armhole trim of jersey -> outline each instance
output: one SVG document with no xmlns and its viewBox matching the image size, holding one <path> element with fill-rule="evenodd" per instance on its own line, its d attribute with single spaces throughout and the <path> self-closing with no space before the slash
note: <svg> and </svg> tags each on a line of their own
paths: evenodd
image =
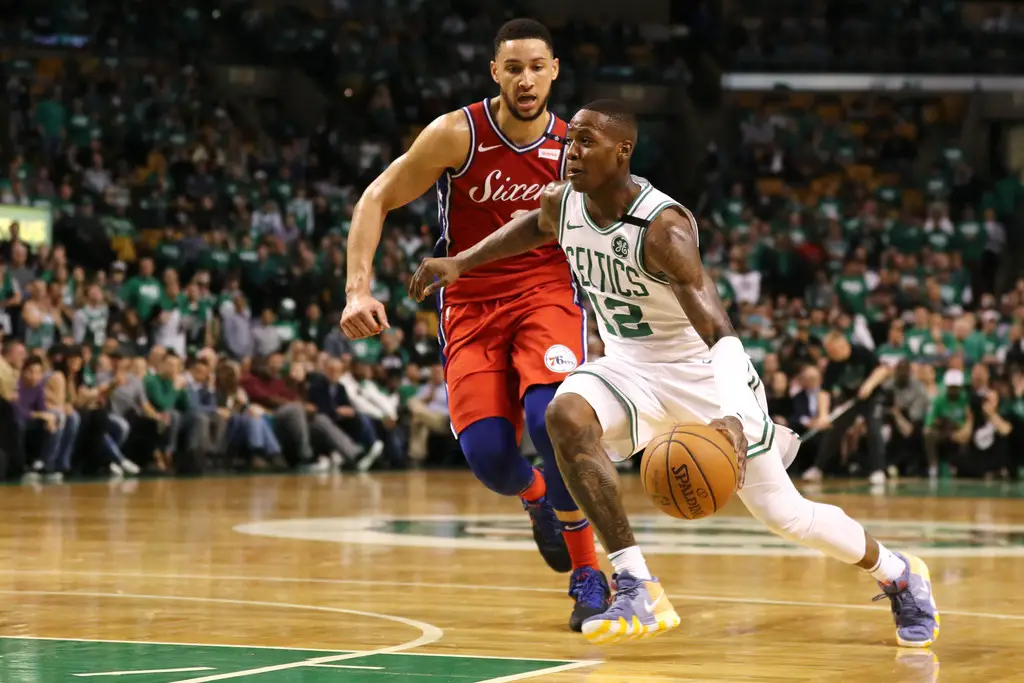
<svg viewBox="0 0 1024 683">
<path fill-rule="evenodd" d="M 644 243 L 648 229 L 646 226 L 639 229 L 635 250 L 637 263 L 642 274 L 659 283 L 669 285 L 670 283 L 666 276 L 662 273 L 655 274 L 650 272 L 645 266 L 643 258 L 644 252 Z M 693 226 L 696 234 L 696 222 L 691 212 L 682 205 L 673 200 L 666 200 L 653 209 L 647 219 L 652 224 L 657 217 L 665 210 L 674 207 L 680 209 L 690 220 Z"/>
<path fill-rule="evenodd" d="M 457 178 L 465 174 L 471 166 L 475 156 L 476 144 L 476 133 L 475 126 L 472 114 L 468 106 L 461 109 L 467 120 L 469 126 L 470 136 L 470 144 L 466 159 L 460 167 L 451 174 L 451 178 Z"/>
<path fill-rule="evenodd" d="M 558 221 L 557 234 L 556 239 L 561 246 L 564 221 L 566 208 L 570 191 L 570 185 L 566 182 L 563 188 L 563 195 L 560 201 L 559 216 Z"/>
</svg>

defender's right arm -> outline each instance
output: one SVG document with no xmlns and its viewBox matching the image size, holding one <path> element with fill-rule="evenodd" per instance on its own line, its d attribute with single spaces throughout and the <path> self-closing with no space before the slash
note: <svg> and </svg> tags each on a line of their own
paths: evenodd
<svg viewBox="0 0 1024 683">
<path fill-rule="evenodd" d="M 370 282 L 372 278 L 373 257 L 380 240 L 384 219 L 387 213 L 411 202 L 426 192 L 448 168 L 460 168 L 468 157 L 471 138 L 469 124 L 465 115 L 460 109 L 437 118 L 421 132 L 408 151 L 393 162 L 369 186 L 356 204 L 350 228 L 347 255 L 346 305 L 341 322 L 342 329 L 349 338 L 358 339 L 376 335 L 388 326 L 384 306 L 370 295 Z"/>
<path fill-rule="evenodd" d="M 410 281 L 409 288 L 410 297 L 417 301 L 421 301 L 434 292 L 453 283 L 466 271 L 494 261 L 527 252 L 550 242 L 557 236 L 561 203 L 565 190 L 565 182 L 554 182 L 547 185 L 541 194 L 540 207 L 515 218 L 470 248 L 454 257 L 446 258 L 428 258 L 423 261 Z"/>
</svg>

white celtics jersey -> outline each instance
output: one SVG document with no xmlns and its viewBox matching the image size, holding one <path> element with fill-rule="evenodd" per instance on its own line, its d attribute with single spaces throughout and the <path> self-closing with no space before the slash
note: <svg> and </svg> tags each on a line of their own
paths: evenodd
<svg viewBox="0 0 1024 683">
<path fill-rule="evenodd" d="M 561 203 L 558 231 L 558 241 L 566 255 L 579 287 L 585 291 L 596 313 L 606 355 L 643 362 L 671 362 L 709 357 L 707 347 L 687 318 L 666 279 L 647 270 L 644 263 L 644 240 L 648 224 L 668 207 L 679 207 L 697 225 L 688 210 L 644 179 L 633 176 L 641 187 L 640 193 L 626 212 L 626 216 L 634 218 L 639 225 L 621 220 L 604 228 L 599 228 L 586 211 L 584 195 L 576 192 L 567 184 Z"/>
</svg>

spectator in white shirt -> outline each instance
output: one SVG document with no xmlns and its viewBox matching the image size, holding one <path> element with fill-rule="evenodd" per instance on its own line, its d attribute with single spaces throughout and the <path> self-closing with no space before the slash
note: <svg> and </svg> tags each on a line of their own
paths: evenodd
<svg viewBox="0 0 1024 683">
<path fill-rule="evenodd" d="M 258 239 L 265 235 L 277 235 L 285 233 L 284 221 L 277 203 L 271 200 L 266 202 L 262 210 L 257 210 L 252 213 L 251 224 L 251 230 L 256 239 Z"/>
<path fill-rule="evenodd" d="M 362 361 L 354 360 L 351 364 L 351 370 L 343 374 L 340 380 L 354 409 L 370 419 L 373 423 L 377 438 L 381 439 L 385 445 L 384 453 L 393 465 L 402 465 L 405 458 L 398 431 L 398 412 L 399 400 L 398 396 L 385 394 L 372 379 L 372 368 Z M 367 471 L 375 464 L 364 457 L 356 466 L 361 471 Z"/>
</svg>

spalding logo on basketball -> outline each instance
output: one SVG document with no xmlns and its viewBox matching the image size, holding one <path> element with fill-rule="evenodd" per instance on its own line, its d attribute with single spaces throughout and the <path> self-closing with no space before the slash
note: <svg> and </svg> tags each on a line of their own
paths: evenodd
<svg viewBox="0 0 1024 683">
<path fill-rule="evenodd" d="M 565 374 L 574 370 L 578 365 L 578 361 L 573 351 L 564 345 L 553 345 L 546 350 L 544 360 L 546 367 L 553 372 Z"/>
</svg>

